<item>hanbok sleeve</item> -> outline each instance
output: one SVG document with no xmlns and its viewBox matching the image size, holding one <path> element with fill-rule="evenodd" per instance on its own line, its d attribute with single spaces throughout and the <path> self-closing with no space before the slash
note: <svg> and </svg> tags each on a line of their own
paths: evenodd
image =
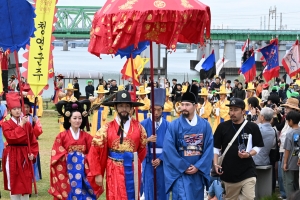
<svg viewBox="0 0 300 200">
<path fill-rule="evenodd" d="M 146 149 L 147 141 L 147 134 L 145 128 L 141 125 L 139 125 L 140 127 L 141 132 L 140 143 L 138 150 L 138 157 L 141 163 L 145 158 L 147 153 L 147 147 Z"/>
<path fill-rule="evenodd" d="M 36 138 L 40 136 L 43 132 L 41 123 L 40 123 L 39 119 L 37 119 L 33 128 L 33 134 L 34 134 Z"/>
<path fill-rule="evenodd" d="M 97 131 L 92 141 L 92 143 L 91 147 L 87 156 L 87 159 L 89 167 L 89 171 L 88 176 L 90 176 L 94 177 L 98 175 L 100 175 L 104 176 L 107 160 L 108 155 L 107 138 L 107 131 L 109 124 L 107 123 Z"/>
<path fill-rule="evenodd" d="M 29 135 L 30 144 L 30 148 L 31 152 L 34 156 L 36 158 L 39 151 L 39 148 L 38 143 L 36 139 L 36 135 L 35 137 L 33 129 L 30 123 L 28 122 L 27 121 L 25 128 L 26 126 L 27 132 Z M 34 162 L 37 160 L 32 161 Z"/>
<path fill-rule="evenodd" d="M 63 145 L 63 138 L 62 134 L 66 132 L 62 132 L 56 137 L 51 151 L 50 170 L 50 187 L 48 191 L 48 193 L 57 198 L 58 199 L 66 199 L 70 190 L 70 185 L 68 181 L 69 179 L 67 171 L 66 158 L 68 152 L 67 151 Z"/>
</svg>

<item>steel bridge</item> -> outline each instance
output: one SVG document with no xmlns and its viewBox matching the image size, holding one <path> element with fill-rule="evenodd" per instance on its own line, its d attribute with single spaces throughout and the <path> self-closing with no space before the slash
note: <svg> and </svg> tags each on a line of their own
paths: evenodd
<svg viewBox="0 0 300 200">
<path fill-rule="evenodd" d="M 55 26 L 54 36 L 58 39 L 70 40 L 77 39 L 89 39 L 90 35 L 90 31 L 93 18 L 95 12 L 102 7 L 84 6 L 57 6 L 58 10 L 57 15 L 58 20 Z M 278 37 L 280 41 L 295 41 L 300 34 L 300 30 L 253 30 L 231 29 L 211 29 L 211 40 L 228 40 L 245 41 L 249 36 L 252 41 L 267 41 L 273 38 Z"/>
</svg>

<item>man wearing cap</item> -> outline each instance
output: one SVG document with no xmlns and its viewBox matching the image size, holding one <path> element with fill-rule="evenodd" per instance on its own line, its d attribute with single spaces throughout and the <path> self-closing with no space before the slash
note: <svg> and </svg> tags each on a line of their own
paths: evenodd
<svg viewBox="0 0 300 200">
<path fill-rule="evenodd" d="M 225 199 L 238 199 L 240 194 L 242 199 L 249 199 L 253 200 L 255 197 L 256 171 L 254 162 L 252 156 L 256 155 L 264 145 L 260 130 L 257 124 L 250 122 L 246 122 L 246 124 L 240 132 L 236 139 L 229 148 L 223 160 L 222 166 L 218 166 L 218 158 L 220 151 L 223 153 L 229 143 L 244 122 L 245 109 L 245 105 L 244 101 L 238 98 L 232 98 L 227 106 L 229 106 L 230 111 L 229 111 L 231 120 L 229 120 L 219 124 L 214 134 L 214 164 L 216 172 L 221 175 L 221 179 L 224 183 L 226 192 Z M 252 137 L 252 148 L 247 149 L 248 139 Z"/>
<path fill-rule="evenodd" d="M 172 121 L 171 112 L 173 109 L 173 103 L 170 101 L 169 96 L 169 88 L 164 89 L 166 90 L 166 94 L 165 101 L 163 108 L 163 118 L 167 120 L 169 122 L 171 122 Z"/>
<path fill-rule="evenodd" d="M 200 117 L 196 114 L 197 104 L 198 90 L 197 86 L 192 85 L 190 90 L 183 94 L 181 104 L 181 116 L 177 119 L 171 122 L 166 134 L 163 145 L 163 156 L 166 193 L 172 192 L 172 199 L 184 199 L 188 200 L 197 199 L 204 199 L 204 187 L 209 188 L 211 162 L 213 158 L 213 139 L 211 127 L 208 122 Z"/>
<path fill-rule="evenodd" d="M 90 135 L 95 136 L 96 132 L 106 123 L 107 116 L 109 111 L 109 108 L 106 106 L 100 105 L 93 113 L 92 126 Z M 109 92 L 108 90 L 104 90 L 104 89 L 103 85 L 99 85 L 97 91 L 94 91 L 99 95 L 96 97 L 90 97 L 89 99 L 92 103 L 91 107 L 101 104 L 105 98 L 105 94 Z"/>
<path fill-rule="evenodd" d="M 88 98 L 92 96 L 93 98 L 95 89 L 93 85 L 92 86 L 93 82 L 92 80 L 88 80 L 87 82 L 88 84 L 85 88 L 86 95 L 86 99 L 90 99 Z"/>
<path fill-rule="evenodd" d="M 246 92 L 246 97 L 248 97 L 244 99 L 245 105 L 246 114 L 248 114 L 248 109 L 249 111 L 248 104 L 248 98 L 252 97 L 256 97 L 258 100 L 260 105 L 261 101 L 261 99 L 256 96 L 255 95 L 255 88 L 253 84 L 254 83 L 248 83 L 248 85 L 246 89 L 245 88 Z"/>
<path fill-rule="evenodd" d="M 219 124 L 225 121 L 230 120 L 229 111 L 229 107 L 227 106 L 230 102 L 226 99 L 228 93 L 229 94 L 224 85 L 220 87 L 220 92 L 216 92 L 220 95 L 220 99 L 214 106 L 214 112 L 213 112 L 216 117 L 215 118 L 213 127 L 213 131 L 214 133 L 216 129 Z"/>
<path fill-rule="evenodd" d="M 138 95 L 138 101 L 136 102 L 139 102 L 143 104 L 143 106 L 140 106 L 138 109 L 138 121 L 140 121 L 140 122 L 147 118 L 147 115 L 149 111 L 151 102 L 150 103 L 150 99 L 148 99 L 147 94 L 151 93 L 150 92 L 149 90 L 146 90 L 144 86 L 140 86 L 139 89 L 140 90 L 136 92 L 136 95 Z"/>
<path fill-rule="evenodd" d="M 154 200 L 154 195 L 153 193 L 154 189 L 154 183 L 157 187 L 157 191 L 156 195 L 158 200 L 169 200 L 169 195 L 165 193 L 165 185 L 163 167 L 163 143 L 165 135 L 169 125 L 169 122 L 162 117 L 162 114 L 164 107 L 166 95 L 165 89 L 159 88 L 154 88 L 154 105 L 155 127 L 155 135 L 153 135 L 152 124 L 152 116 L 142 121 L 141 124 L 145 129 L 147 134 L 147 154 L 146 158 L 143 163 L 143 189 L 145 196 L 145 200 Z M 153 148 L 152 144 L 155 142 L 156 144 L 156 158 L 157 159 L 153 160 Z M 157 179 L 155 184 L 153 178 L 153 168 L 157 169 L 156 170 L 156 175 Z"/>
<path fill-rule="evenodd" d="M 114 106 L 116 111 L 118 112 L 118 116 L 112 121 L 104 125 L 97 131 L 92 143 L 88 156 L 88 160 L 90 172 L 88 176 L 95 179 L 96 184 L 103 187 L 104 174 L 106 174 L 106 200 L 122 199 L 135 200 L 135 192 L 140 193 L 134 190 L 134 183 L 139 185 L 141 171 L 140 166 L 145 157 L 147 152 L 146 148 L 147 140 L 147 135 L 144 128 L 140 124 L 138 121 L 130 117 L 130 112 L 132 107 L 143 106 L 143 104 L 138 102 L 132 102 L 129 92 L 125 90 L 116 93 L 116 97 L 115 101 L 107 102 L 103 103 L 104 106 Z M 138 160 L 137 168 L 133 169 L 134 152 L 137 152 Z M 134 172 L 137 172 L 139 176 L 138 180 L 133 180 Z"/>
<path fill-rule="evenodd" d="M 29 199 L 29 196 L 32 192 L 32 182 L 33 178 L 32 169 L 32 162 L 35 161 L 38 151 L 38 144 L 36 139 L 31 125 L 28 121 L 29 120 L 27 116 L 21 117 L 21 109 L 20 96 L 15 91 L 10 93 L 6 94 L 7 106 L 11 116 L 10 120 L 6 121 L 2 123 L 3 134 L 8 144 L 3 153 L 4 185 L 4 189 L 10 191 L 10 198 L 13 200 L 25 199 Z M 30 142 L 30 152 L 29 149 L 29 144 Z"/>
</svg>

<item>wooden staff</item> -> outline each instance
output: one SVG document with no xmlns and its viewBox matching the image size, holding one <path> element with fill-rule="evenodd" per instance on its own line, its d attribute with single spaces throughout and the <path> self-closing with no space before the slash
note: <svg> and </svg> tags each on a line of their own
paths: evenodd
<svg viewBox="0 0 300 200">
<path fill-rule="evenodd" d="M 151 78 L 150 76 L 151 82 L 151 104 L 152 122 L 152 135 L 156 135 L 155 123 L 154 108 L 154 75 L 153 58 L 153 50 L 152 43 L 150 40 L 150 70 Z M 157 193 L 156 176 L 156 168 L 153 168 L 154 193 L 154 200 L 157 200 Z M 157 159 L 156 158 L 156 143 L 154 142 L 152 143 L 153 151 L 153 160 Z"/>
</svg>

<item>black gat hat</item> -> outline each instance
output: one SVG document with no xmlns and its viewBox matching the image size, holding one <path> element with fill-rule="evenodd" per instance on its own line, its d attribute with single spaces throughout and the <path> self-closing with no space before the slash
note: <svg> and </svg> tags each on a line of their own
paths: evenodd
<svg viewBox="0 0 300 200">
<path fill-rule="evenodd" d="M 133 102 L 131 99 L 130 93 L 128 91 L 124 90 L 120 91 L 119 90 L 116 94 L 116 98 L 115 101 L 105 102 L 102 103 L 102 105 L 107 106 L 113 106 L 119 103 L 128 103 L 132 105 L 134 107 L 142 106 L 145 104 L 138 102 Z"/>
</svg>

